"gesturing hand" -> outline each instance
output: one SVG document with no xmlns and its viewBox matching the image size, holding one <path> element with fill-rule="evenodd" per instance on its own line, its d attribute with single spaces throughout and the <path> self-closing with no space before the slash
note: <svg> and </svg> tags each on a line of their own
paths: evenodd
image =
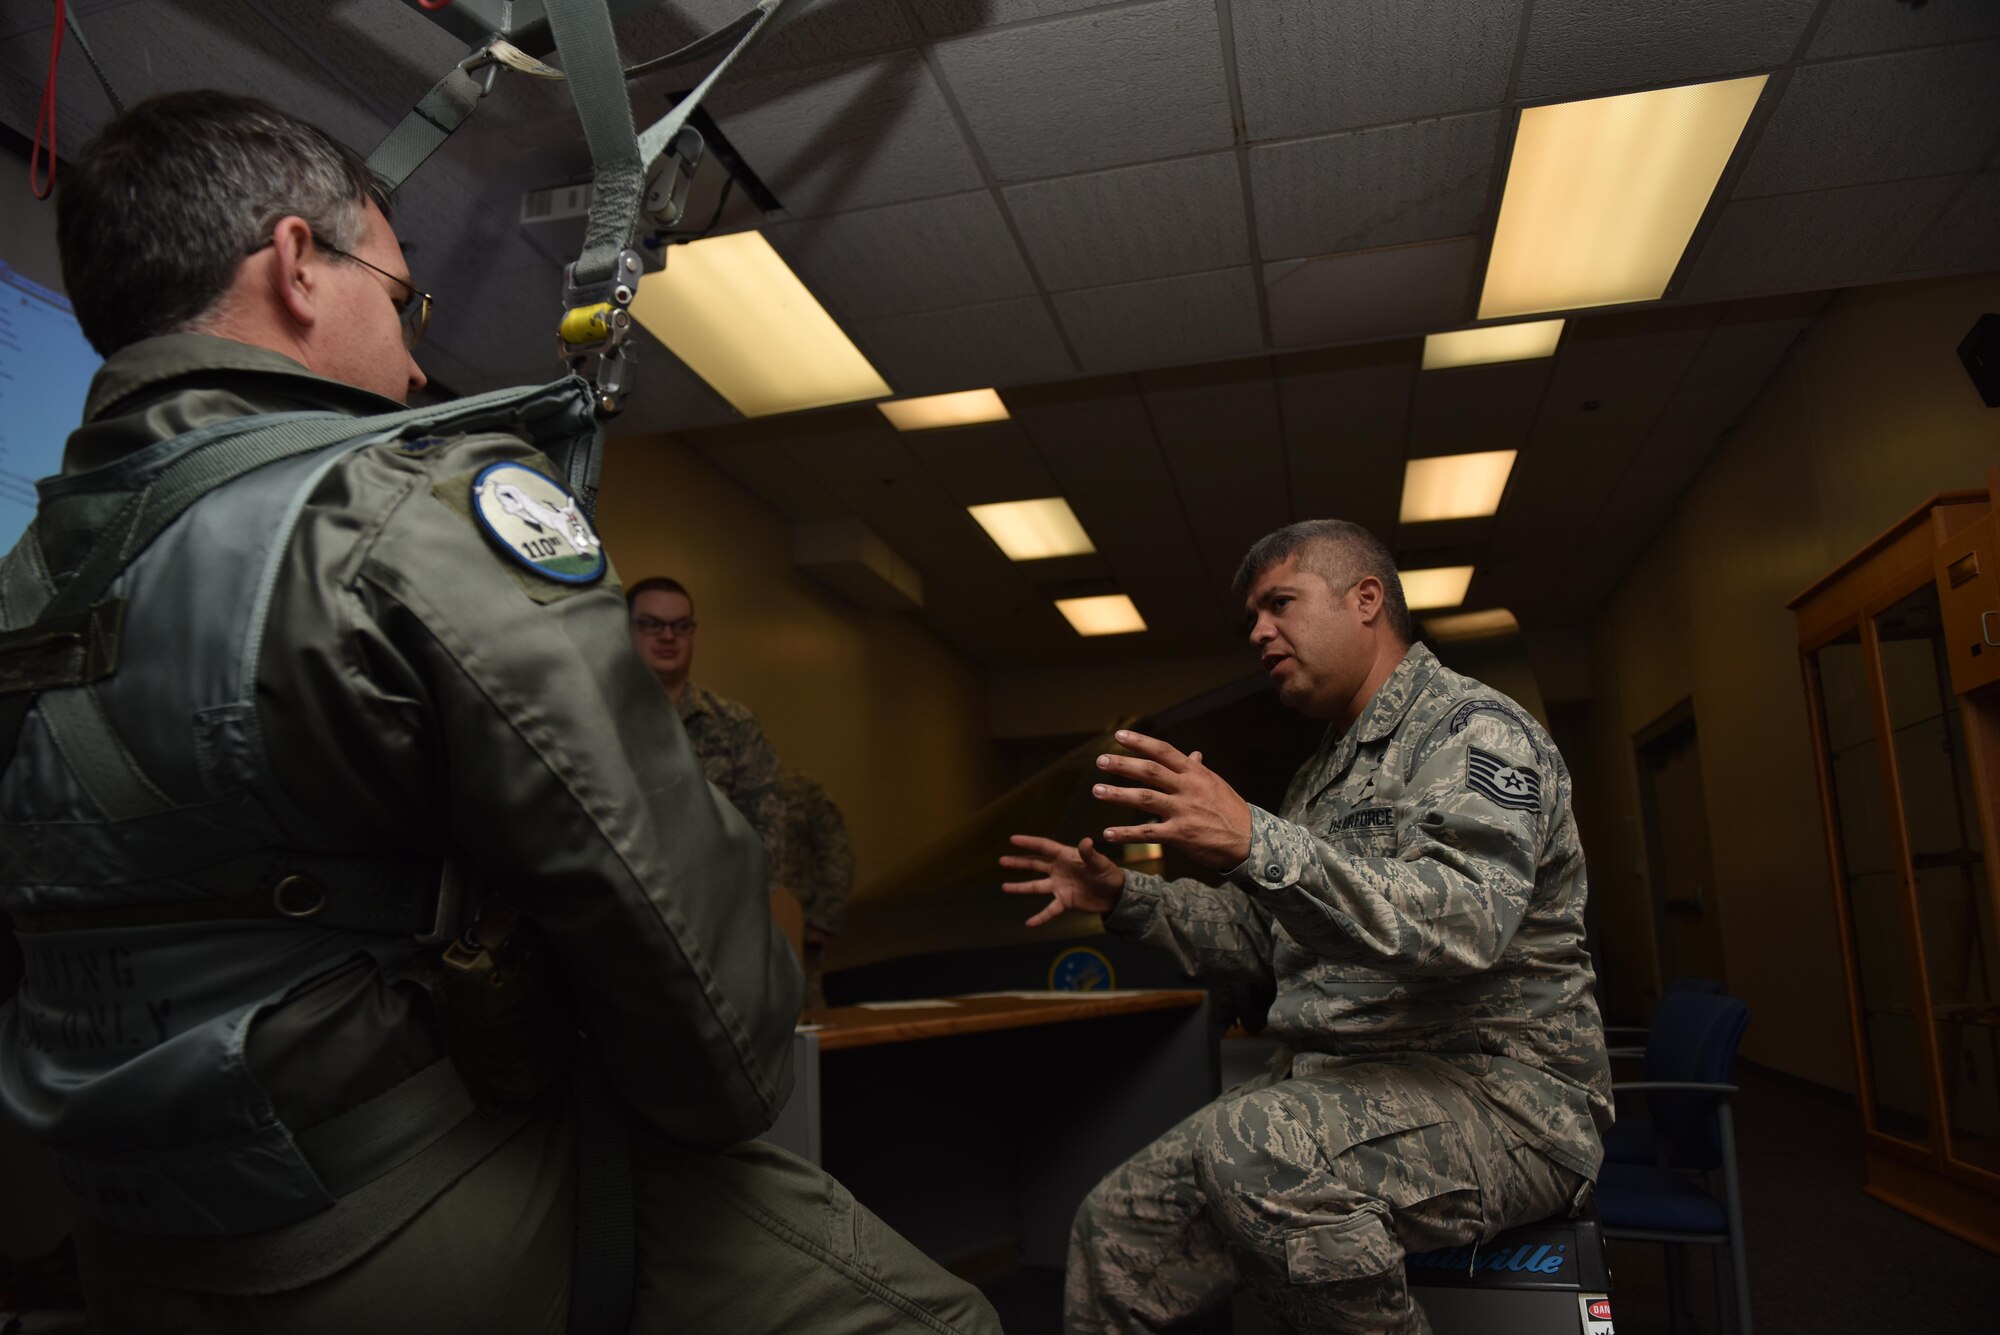
<svg viewBox="0 0 2000 1335">
<path fill-rule="evenodd" d="M 1104 914 L 1116 906 L 1124 886 L 1125 870 L 1095 850 L 1091 839 L 1086 837 L 1075 848 L 1044 837 L 1015 834 L 1009 841 L 1029 855 L 1005 855 L 998 860 L 1003 867 L 1038 873 L 1038 879 L 1002 884 L 1007 893 L 1051 895 L 1053 900 L 1027 921 L 1028 927 L 1040 926 L 1070 909 Z"/>
<path fill-rule="evenodd" d="M 1134 732 L 1119 731 L 1115 740 L 1137 754 L 1133 756 L 1100 755 L 1097 764 L 1101 770 L 1147 786 L 1137 788 L 1095 784 L 1093 795 L 1115 805 L 1136 808 L 1151 818 L 1150 823 L 1105 829 L 1106 842 L 1156 842 L 1175 848 L 1203 866 L 1222 871 L 1236 866 L 1248 856 L 1252 826 L 1249 806 L 1225 780 L 1204 765 L 1199 750 L 1186 756 L 1167 743 Z"/>
</svg>

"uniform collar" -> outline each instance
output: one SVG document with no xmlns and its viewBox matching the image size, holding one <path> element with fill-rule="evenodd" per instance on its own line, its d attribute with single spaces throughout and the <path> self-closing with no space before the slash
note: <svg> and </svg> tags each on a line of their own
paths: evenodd
<svg viewBox="0 0 2000 1335">
<path fill-rule="evenodd" d="M 717 712 L 714 695 L 696 683 L 689 681 L 677 704 L 678 715 L 684 723 L 698 713 L 713 714 Z"/>
<path fill-rule="evenodd" d="M 1330 784 L 1352 764 L 1360 746 L 1381 741 L 1390 736 L 1405 718 L 1416 699 L 1441 667 L 1427 647 L 1420 642 L 1412 644 L 1390 676 L 1384 680 L 1353 725 L 1337 738 L 1329 728 L 1322 755 L 1332 754 L 1319 770 L 1322 788 Z"/>
<path fill-rule="evenodd" d="M 1411 645 L 1398 665 L 1377 690 L 1351 730 L 1359 743 L 1366 744 L 1386 739 L 1401 724 L 1417 697 L 1439 670 L 1440 665 L 1431 651 L 1421 641 Z"/>
<path fill-rule="evenodd" d="M 139 394 L 166 388 L 185 377 L 223 372 L 272 377 L 272 388 L 290 396 L 325 402 L 325 406 L 367 414 L 399 410 L 403 405 L 363 389 L 316 375 L 298 362 L 275 351 L 236 340 L 201 334 L 170 334 L 138 341 L 112 353 L 94 376 L 85 403 L 84 422 L 93 422 Z"/>
</svg>

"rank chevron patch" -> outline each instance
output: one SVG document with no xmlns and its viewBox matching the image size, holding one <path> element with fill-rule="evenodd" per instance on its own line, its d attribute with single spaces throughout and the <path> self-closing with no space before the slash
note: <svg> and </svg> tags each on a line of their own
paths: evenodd
<svg viewBox="0 0 2000 1335">
<path fill-rule="evenodd" d="M 1468 786 L 1497 805 L 1509 809 L 1529 811 L 1538 810 L 1540 801 L 1540 778 L 1532 768 L 1511 764 L 1476 747 L 1469 749 Z"/>
</svg>

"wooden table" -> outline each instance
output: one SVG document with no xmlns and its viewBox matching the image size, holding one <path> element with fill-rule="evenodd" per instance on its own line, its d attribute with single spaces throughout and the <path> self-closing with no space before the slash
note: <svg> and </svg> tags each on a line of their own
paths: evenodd
<svg viewBox="0 0 2000 1335">
<path fill-rule="evenodd" d="M 830 1008 L 806 1012 L 795 1040 L 795 1088 L 790 1102 L 766 1139 L 820 1164 L 894 1228 L 941 1262 L 963 1261 L 1018 1244 L 1027 1264 L 1061 1267 L 1071 1218 L 1084 1195 L 1114 1166 L 1217 1093 L 1217 1050 L 1203 990 L 1009 993 Z"/>
</svg>

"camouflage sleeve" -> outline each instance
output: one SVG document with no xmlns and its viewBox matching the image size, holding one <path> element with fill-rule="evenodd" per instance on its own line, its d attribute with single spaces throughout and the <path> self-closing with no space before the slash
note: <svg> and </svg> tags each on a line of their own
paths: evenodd
<svg viewBox="0 0 2000 1335">
<path fill-rule="evenodd" d="M 1366 846 L 1363 830 L 1322 837 L 1253 806 L 1250 857 L 1230 875 L 1306 948 L 1331 957 L 1363 959 L 1418 975 L 1472 974 L 1492 968 L 1511 940 L 1533 893 L 1538 855 L 1559 815 L 1560 781 L 1521 725 L 1501 714 L 1480 711 L 1462 731 L 1435 733 L 1420 747 L 1408 786 L 1386 772 L 1378 782 L 1376 798 L 1394 809 L 1394 850 Z"/>
<path fill-rule="evenodd" d="M 854 863 L 845 821 L 837 806 L 821 792 L 809 805 L 809 819 L 805 824 L 811 835 L 812 866 L 808 876 L 810 887 L 805 913 L 807 926 L 830 936 L 838 934 L 853 887 Z"/>
<path fill-rule="evenodd" d="M 779 785 L 779 764 L 774 751 L 755 715 L 746 710 L 731 720 L 731 749 L 734 759 L 728 795 L 763 841 L 771 868 L 786 867 L 786 825 L 783 800 Z"/>
<path fill-rule="evenodd" d="M 1189 878 L 1169 882 L 1153 874 L 1128 871 L 1121 900 L 1102 920 L 1113 934 L 1135 937 L 1168 952 L 1190 977 L 1242 981 L 1274 981 L 1270 914 L 1233 885 L 1213 886 Z"/>
</svg>

